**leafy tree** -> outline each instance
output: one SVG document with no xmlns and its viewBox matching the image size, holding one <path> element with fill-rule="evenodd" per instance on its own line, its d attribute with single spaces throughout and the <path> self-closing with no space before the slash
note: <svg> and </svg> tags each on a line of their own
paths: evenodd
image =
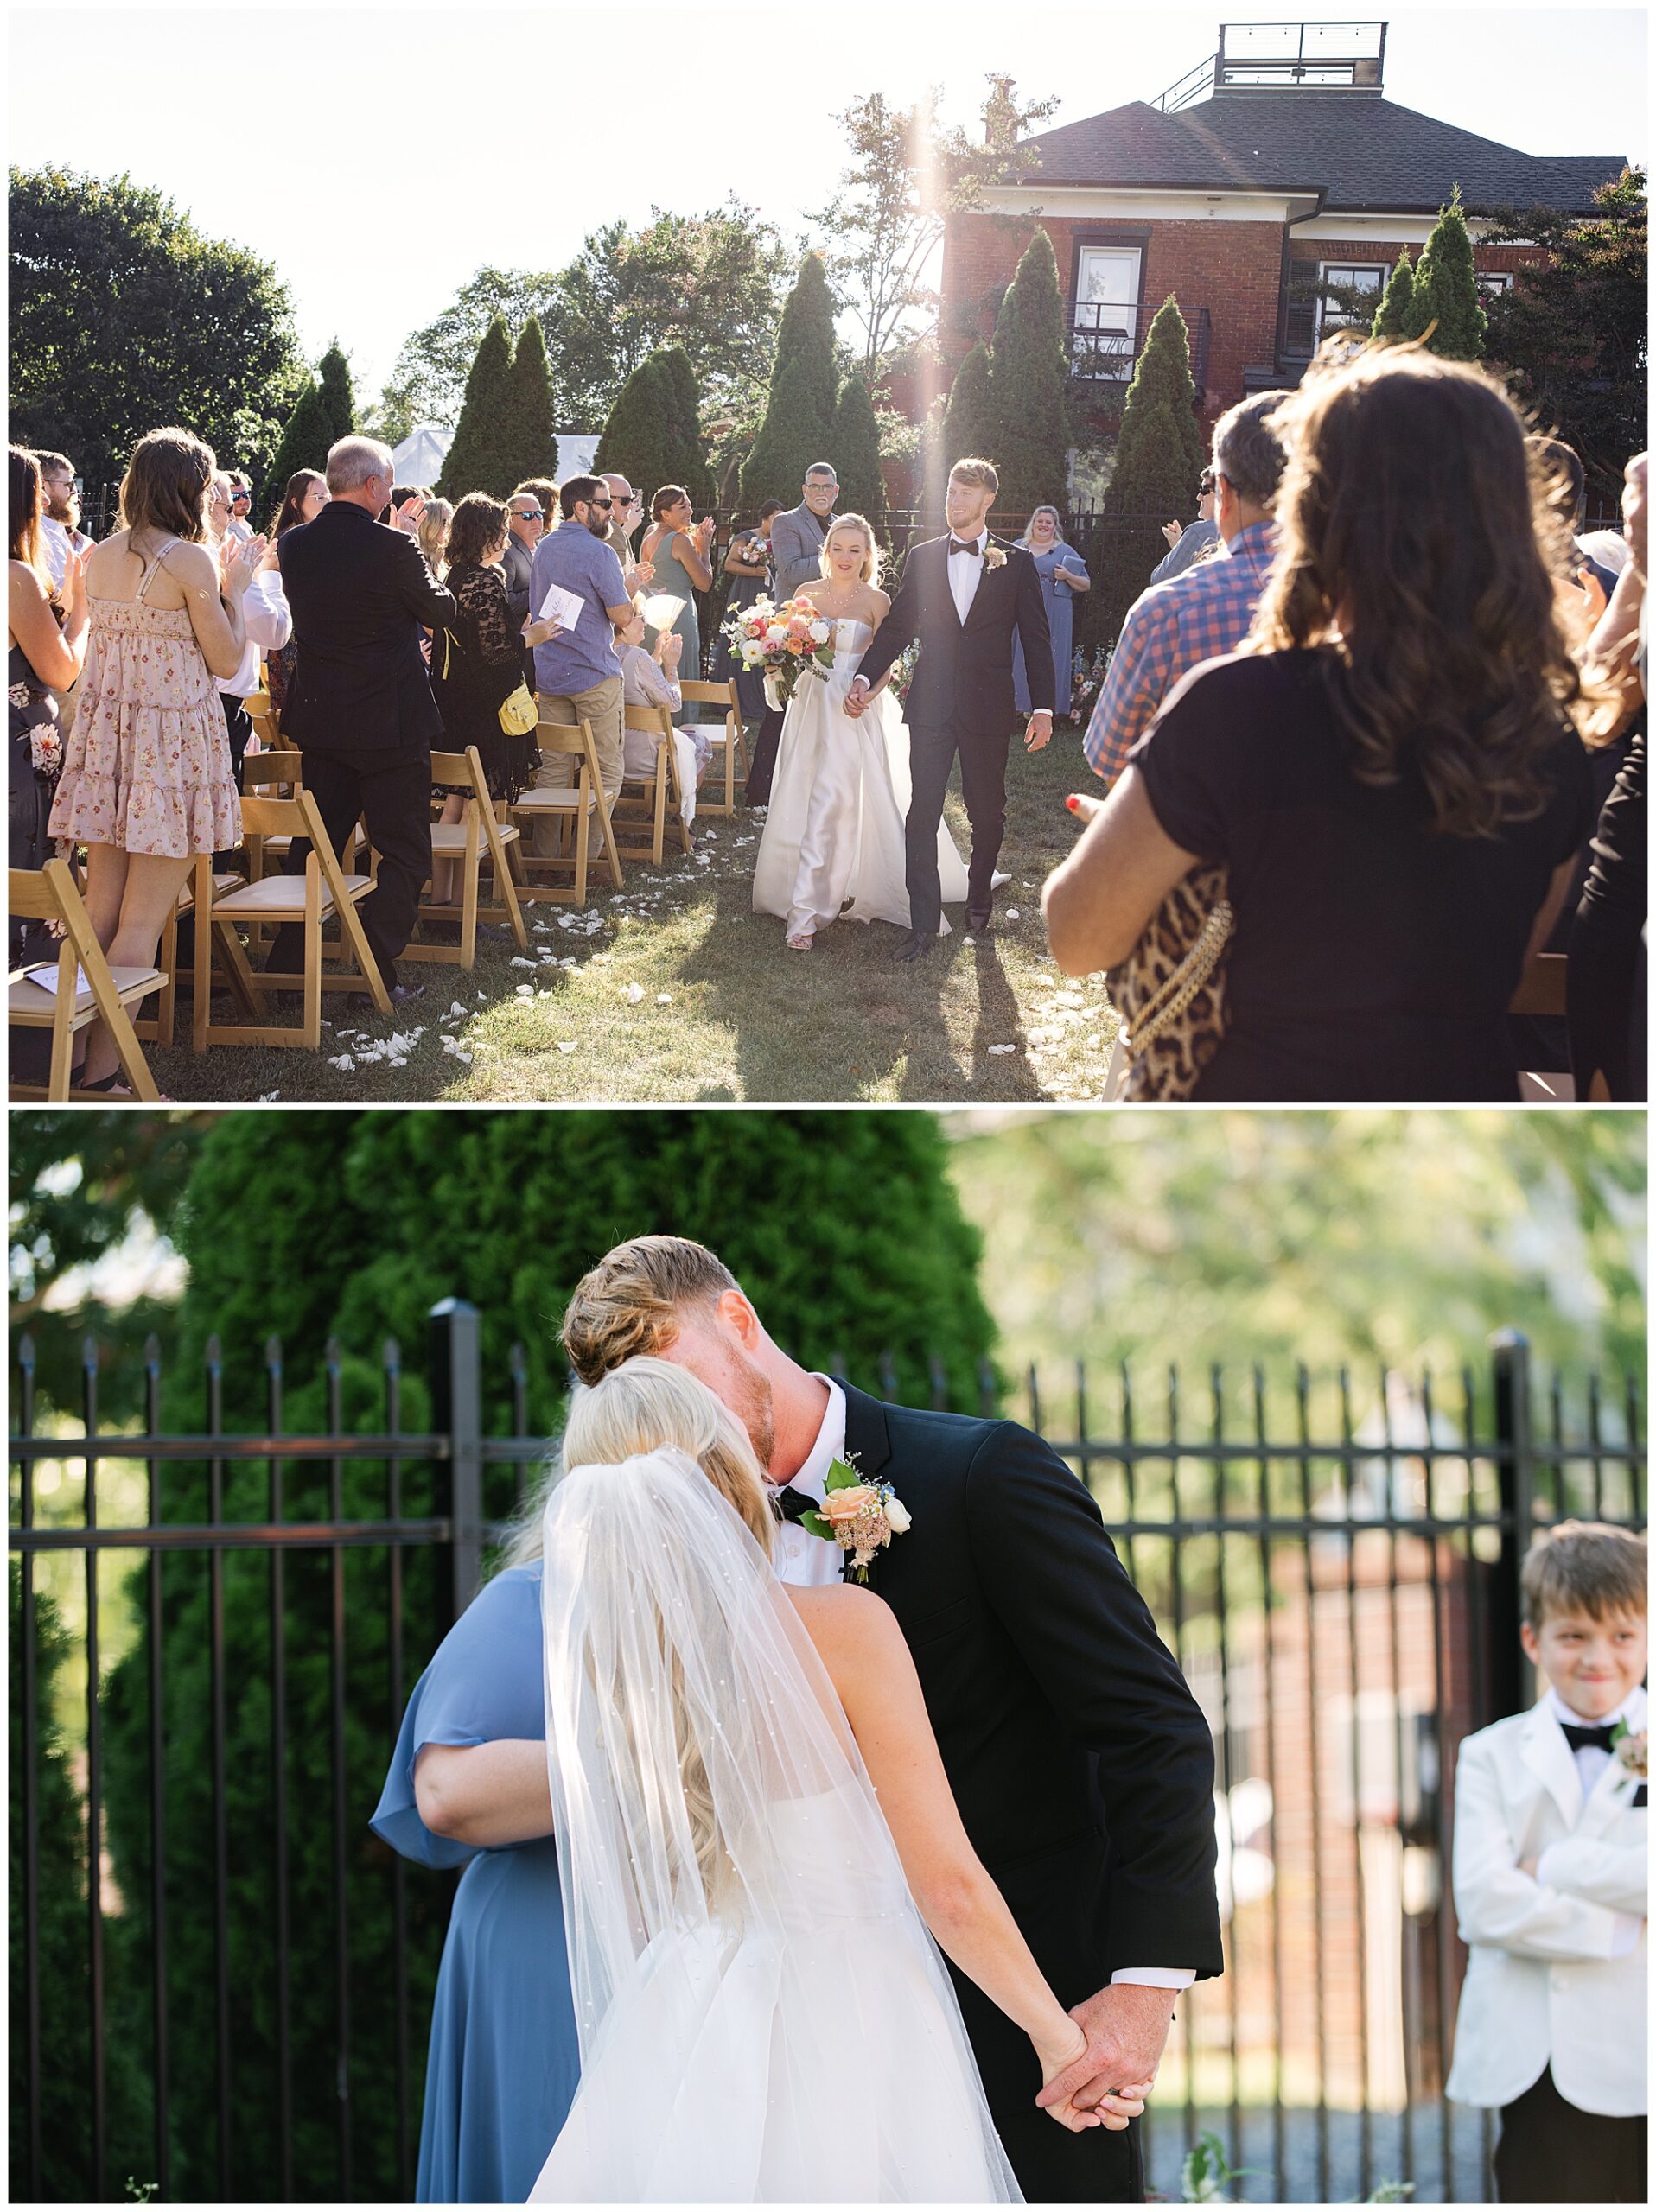
<svg viewBox="0 0 1656 2212">
<path fill-rule="evenodd" d="M 1408 336 L 1412 311 L 1415 285 L 1414 272 L 1407 248 L 1404 248 L 1392 270 L 1373 322 L 1372 336 L 1379 340 L 1399 340 Z"/>
<path fill-rule="evenodd" d="M 745 505 L 771 495 L 782 496 L 802 483 L 805 472 L 815 461 L 831 459 L 838 393 L 832 303 L 820 255 L 806 255 L 780 320 L 765 416 L 742 472 L 742 499 Z"/>
<path fill-rule="evenodd" d="M 1099 620 L 1105 639 L 1113 640 L 1130 607 L 1145 588 L 1151 570 L 1165 548 L 1159 526 L 1169 518 L 1188 516 L 1194 511 L 1204 457 L 1194 412 L 1194 391 L 1190 369 L 1188 332 L 1175 300 L 1169 296 L 1152 321 L 1124 404 L 1114 468 L 1105 501 L 1105 511 L 1116 523 L 1107 534 L 1092 596 L 1100 602 Z"/>
<path fill-rule="evenodd" d="M 1544 428 L 1568 441 L 1583 456 L 1595 504 L 1612 508 L 1619 502 L 1624 462 L 1647 443 L 1647 213 L 1645 172 L 1630 168 L 1598 189 L 1590 217 L 1564 216 L 1542 209 L 1495 211 L 1485 243 L 1531 239 L 1546 249 L 1547 259 L 1519 270 L 1508 291 L 1487 303 L 1487 355 Z"/>
<path fill-rule="evenodd" d="M 991 76 L 980 112 L 984 126 L 980 137 L 941 122 L 936 89 L 908 109 L 895 107 L 879 92 L 863 97 L 837 118 L 846 134 L 850 159 L 832 200 L 808 219 L 829 241 L 829 272 L 841 300 L 863 332 L 861 370 L 873 390 L 889 356 L 935 328 L 940 296 L 930 279 L 950 214 L 982 206 L 984 188 L 1016 170 L 1016 141 L 1023 130 L 1053 114 L 1057 100 L 1019 103 L 1009 76 Z"/>
<path fill-rule="evenodd" d="M 1475 360 L 1482 357 L 1487 322 L 1476 282 L 1474 253 L 1457 185 L 1447 207 L 1442 208 L 1414 273 L 1412 296 L 1405 327 L 1406 336 L 1423 340 L 1428 349 L 1444 358 Z"/>
<path fill-rule="evenodd" d="M 704 451 L 700 419 L 700 391 L 694 368 L 682 346 L 663 347 L 657 357 L 666 374 L 672 396 L 672 431 L 677 454 L 674 469 L 664 480 L 684 485 L 697 513 L 704 511 L 713 504 L 714 486 Z M 646 497 L 658 486 L 644 487 Z"/>
<path fill-rule="evenodd" d="M 333 437 L 332 421 L 328 400 L 315 378 L 309 379 L 283 430 L 271 467 L 267 491 L 272 512 L 281 499 L 289 479 L 296 470 L 306 467 L 322 470 Z"/>
<path fill-rule="evenodd" d="M 355 400 L 348 364 L 336 340 L 322 357 L 317 372 L 318 385 L 329 422 L 329 444 L 353 435 L 357 428 Z"/>
<path fill-rule="evenodd" d="M 630 374 L 612 409 L 595 454 L 594 468 L 599 472 L 612 471 L 625 474 L 646 500 L 656 488 L 675 480 L 672 470 L 681 457 L 672 437 L 675 393 L 660 354 L 653 354 Z"/>
<path fill-rule="evenodd" d="M 238 246 L 206 237 L 167 198 L 124 177 L 104 181 L 54 167 L 10 172 L 10 436 L 22 443 L 65 450 L 91 483 L 118 476 L 137 439 L 153 429 L 178 422 L 207 440 L 223 463 L 264 475 L 303 377 L 289 295 L 271 265 Z"/>
<path fill-rule="evenodd" d="M 837 505 L 844 512 L 862 513 L 878 534 L 884 524 L 885 494 L 880 464 L 880 429 L 868 388 L 859 374 L 848 378 L 838 396 L 831 456 L 840 481 Z"/>
<path fill-rule="evenodd" d="M 514 450 L 508 429 L 513 351 L 504 317 L 496 315 L 480 345 L 468 379 L 464 401 L 438 488 L 444 498 L 454 501 L 478 489 L 503 499 L 519 479 L 513 471 Z"/>
<path fill-rule="evenodd" d="M 318 1373 L 330 1337 L 339 1339 L 338 1389 L 347 1424 L 383 1424 L 378 1346 L 389 1330 L 411 1354 L 402 1420 L 411 1429 L 430 1417 L 418 1359 L 432 1303 L 450 1291 L 480 1302 L 491 1429 L 510 1418 L 506 1357 L 514 1338 L 528 1344 L 529 1421 L 554 1428 L 564 1382 L 556 1320 L 579 1274 L 619 1236 L 653 1228 L 704 1236 L 748 1283 L 777 1339 L 815 1363 L 844 1357 L 853 1375 L 876 1382 L 879 1354 L 889 1349 L 903 1392 L 930 1398 L 927 1352 L 934 1347 L 958 1403 L 976 1403 L 976 1370 L 993 1337 L 973 1273 L 978 1246 L 945 1175 L 946 1141 L 928 1116 L 854 1116 L 824 1144 L 818 1117 L 572 1114 L 561 1120 L 555 1163 L 531 1116 L 294 1112 L 269 1123 L 251 1116 L 217 1116 L 197 1160 L 178 1230 L 191 1267 L 169 1420 L 200 1423 L 199 1360 L 212 1334 L 222 1341 L 224 1421 L 232 1428 L 267 1420 L 266 1334 L 283 1338 L 286 1427 L 321 1420 L 327 1400 Z M 356 2197 L 395 2196 L 393 1932 L 389 1855 L 367 1830 L 393 1732 L 386 1554 L 354 1548 L 344 1558 L 345 1888 L 337 1894 L 333 1857 L 332 1566 L 327 1554 L 289 1556 L 284 1571 L 294 2170 L 303 2196 L 340 2196 L 332 1949 L 341 1914 L 349 1930 Z M 268 2195 L 280 2170 L 275 2104 L 271 1563 L 233 1553 L 223 1561 L 235 2195 Z M 215 2197 L 210 1582 L 199 1560 L 167 1560 L 162 1631 L 165 1708 L 175 2196 Z M 104 1713 L 111 1853 L 127 1912 L 110 1968 L 111 2030 L 146 2049 L 150 1651 L 146 1630 L 111 1675 Z M 408 1869 L 410 2021 L 417 2072 L 443 1924 L 446 1882 Z M 444 1625 L 436 1558 L 420 1549 L 404 1554 L 404 1695 Z M 265 1517 L 271 1471 L 262 1462 L 226 1471 L 226 1516 Z M 296 1462 L 283 1469 L 288 1516 L 332 1510 L 328 1472 Z M 344 1514 L 384 1511 L 386 1470 L 347 1461 L 339 1473 Z M 172 1462 L 166 1473 L 165 1516 L 189 1520 L 205 1510 L 204 1471 Z M 430 1469 L 411 1461 L 402 1473 L 406 1510 L 440 1510 Z M 141 2127 L 117 2139 L 113 2171 L 145 2171 Z"/>
<path fill-rule="evenodd" d="M 507 493 L 518 484 L 535 477 L 556 478 L 557 447 L 551 377 L 539 321 L 532 315 L 522 328 L 513 358 L 506 392 L 506 417 L 500 434 L 512 471 Z"/>
<path fill-rule="evenodd" d="M 1020 261 L 997 319 L 992 345 L 990 410 L 994 440 L 992 454 L 1000 480 L 997 505 L 1007 516 L 1025 516 L 1041 502 L 1063 502 L 1069 440 L 1067 397 L 1068 368 L 1065 312 L 1054 250 L 1046 231 L 1037 227 Z"/>
<path fill-rule="evenodd" d="M 941 430 L 939 458 L 945 470 L 957 459 L 973 456 L 996 461 L 995 448 L 998 429 L 990 397 L 991 366 L 988 347 L 980 340 L 964 359 L 950 388 Z"/>
</svg>

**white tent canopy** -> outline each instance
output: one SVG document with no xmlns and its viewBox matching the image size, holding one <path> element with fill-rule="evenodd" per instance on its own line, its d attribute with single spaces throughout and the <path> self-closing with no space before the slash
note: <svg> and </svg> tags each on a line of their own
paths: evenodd
<svg viewBox="0 0 1656 2212">
<path fill-rule="evenodd" d="M 418 423 L 392 452 L 395 481 L 430 486 L 440 477 L 454 432 L 431 423 Z"/>
</svg>

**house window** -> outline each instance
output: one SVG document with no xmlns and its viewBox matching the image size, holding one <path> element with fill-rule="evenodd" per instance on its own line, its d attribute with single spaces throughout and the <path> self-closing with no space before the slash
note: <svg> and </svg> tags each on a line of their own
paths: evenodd
<svg viewBox="0 0 1656 2212">
<path fill-rule="evenodd" d="M 1513 278 L 1509 272 L 1477 272 L 1475 281 L 1480 295 L 1485 301 L 1499 297 L 1510 291 Z"/>
<path fill-rule="evenodd" d="M 1367 334 L 1391 271 L 1385 264 L 1369 265 L 1335 262 L 1320 264 L 1315 334 L 1316 343 L 1341 330 L 1357 330 Z"/>
<path fill-rule="evenodd" d="M 1100 380 L 1126 381 L 1131 376 L 1136 359 L 1139 322 L 1141 252 L 1137 247 L 1082 247 L 1078 254 L 1071 353 L 1073 375 Z"/>
</svg>

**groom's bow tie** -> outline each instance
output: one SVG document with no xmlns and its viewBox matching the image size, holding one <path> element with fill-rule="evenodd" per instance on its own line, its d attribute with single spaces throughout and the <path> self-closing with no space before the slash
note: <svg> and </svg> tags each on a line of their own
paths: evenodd
<svg viewBox="0 0 1656 2212">
<path fill-rule="evenodd" d="M 806 1513 L 821 1512 L 819 1501 L 789 1486 L 771 1490 L 770 1501 L 772 1510 L 780 1522 L 799 1523 Z"/>
<path fill-rule="evenodd" d="M 966 555 L 974 557 L 981 557 L 982 549 L 978 541 L 962 542 L 951 536 L 949 546 L 949 554 L 951 557 L 956 555 Z"/>
<path fill-rule="evenodd" d="M 1566 1723 L 1561 1723 L 1565 1739 L 1572 1753 L 1589 1748 L 1596 1748 L 1608 1752 L 1612 1751 L 1614 1732 L 1611 1725 L 1594 1726 L 1575 1726 Z"/>
</svg>

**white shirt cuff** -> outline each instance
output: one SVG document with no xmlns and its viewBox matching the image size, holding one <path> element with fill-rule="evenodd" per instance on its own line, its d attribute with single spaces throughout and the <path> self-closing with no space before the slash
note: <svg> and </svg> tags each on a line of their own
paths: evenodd
<svg viewBox="0 0 1656 2212">
<path fill-rule="evenodd" d="M 1111 1986 L 1121 1984 L 1143 1986 L 1171 1990 L 1181 1990 L 1192 1985 L 1196 1978 L 1194 1969 L 1145 1967 L 1135 1969 L 1117 1969 L 1111 1974 Z"/>
</svg>

